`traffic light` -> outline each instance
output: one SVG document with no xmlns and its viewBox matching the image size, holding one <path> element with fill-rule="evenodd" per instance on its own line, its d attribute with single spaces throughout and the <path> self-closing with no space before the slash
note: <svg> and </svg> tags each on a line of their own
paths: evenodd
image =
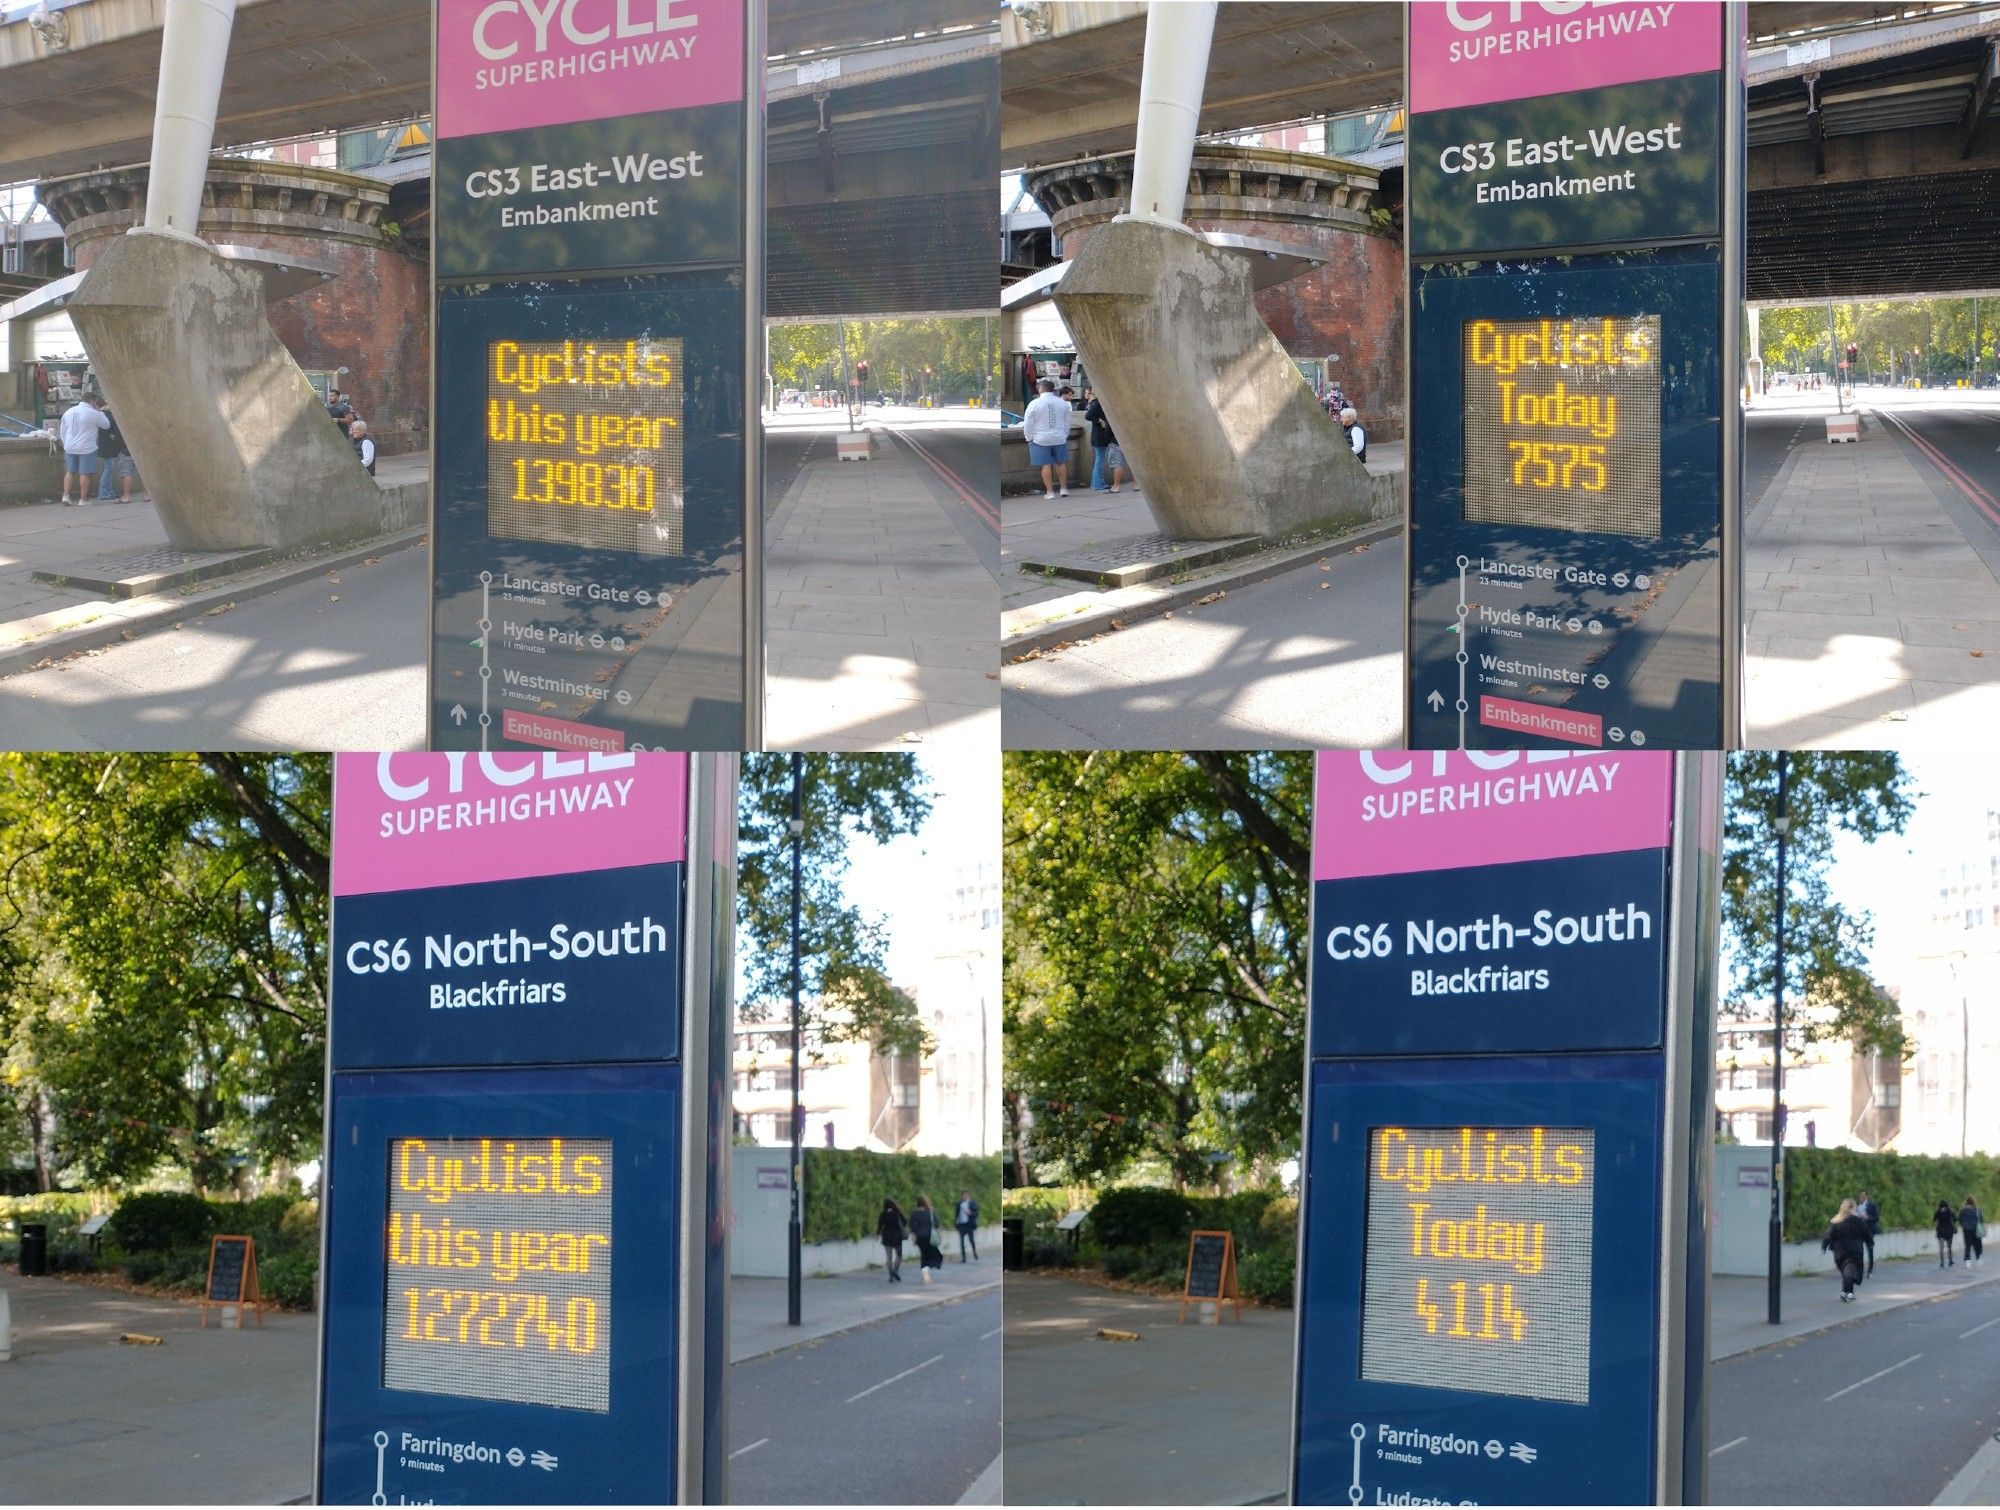
<svg viewBox="0 0 2000 1510">
<path fill-rule="evenodd" d="M 1851 369 L 1858 361 L 1858 345 L 1851 341 L 1846 348 L 1846 356 Z"/>
<path fill-rule="evenodd" d="M 862 382 L 865 384 L 867 380 L 869 372 L 869 365 L 868 361 L 864 359 L 857 363 L 857 373 Z"/>
</svg>

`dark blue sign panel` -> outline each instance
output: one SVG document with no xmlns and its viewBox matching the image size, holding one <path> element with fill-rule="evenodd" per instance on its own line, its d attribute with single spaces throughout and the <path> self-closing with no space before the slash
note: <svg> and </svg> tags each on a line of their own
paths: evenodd
<svg viewBox="0 0 2000 1510">
<path fill-rule="evenodd" d="M 336 985 L 339 1004 L 329 1031 L 333 1069 L 629 1062 L 677 1058 L 681 1040 L 682 942 L 685 866 L 679 862 L 416 890 L 345 895 L 335 901 Z"/>
<path fill-rule="evenodd" d="M 1316 955 L 1311 977 L 1310 1051 L 1313 1056 L 1429 1055 L 1659 1048 L 1662 1043 L 1666 957 L 1667 851 L 1643 850 L 1554 860 L 1315 882 L 1313 904 Z"/>
<path fill-rule="evenodd" d="M 1722 286 L 1719 249 L 1705 246 L 1531 261 L 1450 264 L 1413 269 L 1412 371 L 1424 376 L 1411 392 L 1408 740 L 1413 748 L 1717 748 L 1722 741 Z"/>
<path fill-rule="evenodd" d="M 742 209 L 738 164 L 742 153 L 743 109 L 736 102 L 442 139 L 434 146 L 438 208 L 433 251 L 441 278 L 646 268 L 741 261 Z"/>
<path fill-rule="evenodd" d="M 1295 1501 L 1306 1504 L 1631 1504 L 1653 1500 L 1657 1245 L 1632 1239 L 1657 1225 L 1663 1101 L 1658 1055 L 1589 1055 L 1501 1060 L 1321 1061 L 1311 1067 L 1301 1299 Z"/>
<path fill-rule="evenodd" d="M 1410 253 L 1418 257 L 1504 253 L 1532 247 L 1626 245 L 1720 234 L 1720 75 L 1714 71 L 1522 99 L 1501 100 L 1413 114 L 1409 129 Z"/>
<path fill-rule="evenodd" d="M 740 278 L 716 272 L 558 283 L 452 286 L 439 289 L 434 491 L 431 744 L 434 749 L 735 749 L 743 729 L 744 485 L 746 398 L 742 385 L 743 295 Z"/>
<path fill-rule="evenodd" d="M 745 438 L 757 423 L 761 366 L 748 337 L 761 329 L 761 236 L 756 203 L 763 153 L 761 0 L 564 0 L 560 7 L 450 0 L 435 7 L 433 548 L 430 749 L 737 750 L 752 742 L 753 660 L 744 647 L 754 532 L 745 507 L 760 458 Z"/>
<path fill-rule="evenodd" d="M 336 1075 L 328 1136 L 319 1501 L 337 1504 L 671 1503 L 675 1492 L 675 1264 L 682 1092 L 678 1065 L 640 1067 Z"/>
</svg>

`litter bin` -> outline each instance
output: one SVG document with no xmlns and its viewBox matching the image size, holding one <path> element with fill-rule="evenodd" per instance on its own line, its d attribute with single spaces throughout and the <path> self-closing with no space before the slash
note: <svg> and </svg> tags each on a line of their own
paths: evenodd
<svg viewBox="0 0 2000 1510">
<path fill-rule="evenodd" d="M 1025 1218 L 1003 1218 L 1003 1242 L 1002 1246 L 1003 1270 L 1020 1270 L 1024 1268 L 1024 1240 Z"/>
<path fill-rule="evenodd" d="M 48 1226 L 43 1223 L 23 1223 L 21 1228 L 19 1271 L 23 1277 L 45 1276 L 47 1272 L 48 1240 Z"/>
</svg>

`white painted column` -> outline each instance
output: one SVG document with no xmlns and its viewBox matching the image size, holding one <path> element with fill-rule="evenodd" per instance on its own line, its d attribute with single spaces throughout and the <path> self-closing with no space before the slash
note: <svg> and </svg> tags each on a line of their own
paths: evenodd
<svg viewBox="0 0 2000 1510">
<path fill-rule="evenodd" d="M 132 233 L 164 234 L 196 241 L 201 201 L 237 0 L 165 0 L 163 39 L 146 211 L 143 224 Z"/>
<path fill-rule="evenodd" d="M 1155 0 L 1149 7 L 1138 118 L 1130 219 L 1181 224 L 1218 0 Z"/>
</svg>

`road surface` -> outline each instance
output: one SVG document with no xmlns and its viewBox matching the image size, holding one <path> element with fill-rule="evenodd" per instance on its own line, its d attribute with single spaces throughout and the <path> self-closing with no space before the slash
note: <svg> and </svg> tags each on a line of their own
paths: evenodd
<svg viewBox="0 0 2000 1510">
<path fill-rule="evenodd" d="M 1001 1289 L 995 1288 L 735 1365 L 730 1374 L 730 1499 L 737 1504 L 954 1504 L 1001 1452 Z M 907 1282 L 916 1283 L 917 1269 L 906 1266 Z"/>
<path fill-rule="evenodd" d="M 1339 549 L 1275 577 L 1230 590 L 1214 604 L 1181 608 L 1169 618 L 1146 619 L 1088 642 L 1003 667 L 1003 744 L 1009 748 L 1176 748 L 1393 747 L 1402 744 L 1402 542 L 1396 537 L 1361 550 Z"/>
<path fill-rule="evenodd" d="M 2000 1288 L 1983 1284 L 1714 1364 L 1710 1372 L 1710 1504 L 1929 1504 L 2000 1426 L 2000 1371 L 1991 1366 L 2000 1339 Z"/>
</svg>

